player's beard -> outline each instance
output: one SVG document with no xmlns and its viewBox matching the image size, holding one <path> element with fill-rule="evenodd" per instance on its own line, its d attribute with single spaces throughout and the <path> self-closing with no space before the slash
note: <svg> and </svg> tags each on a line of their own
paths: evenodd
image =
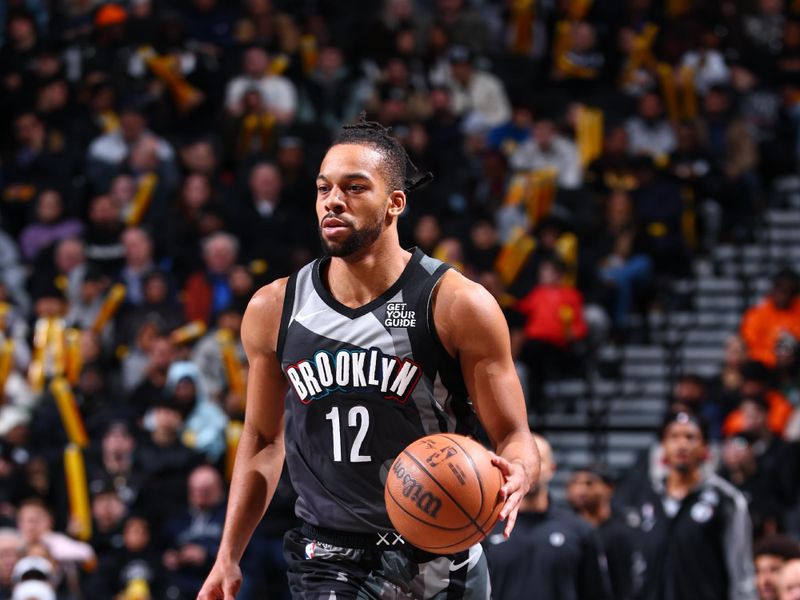
<svg viewBox="0 0 800 600">
<path fill-rule="evenodd" d="M 355 229 L 351 228 L 350 234 L 342 241 L 331 241 L 325 238 L 322 232 L 322 226 L 319 227 L 319 235 L 321 244 L 326 255 L 332 257 L 347 257 L 359 251 L 375 242 L 383 231 L 384 225 L 382 217 L 379 217 L 376 222 L 360 229 Z M 351 227 L 349 223 L 347 226 Z"/>
</svg>

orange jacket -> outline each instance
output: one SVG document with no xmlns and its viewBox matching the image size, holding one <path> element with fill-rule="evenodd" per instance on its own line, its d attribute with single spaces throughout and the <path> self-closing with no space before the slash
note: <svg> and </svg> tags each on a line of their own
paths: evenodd
<svg viewBox="0 0 800 600">
<path fill-rule="evenodd" d="M 769 406 L 767 417 L 767 424 L 771 431 L 777 435 L 782 436 L 784 430 L 793 411 L 793 406 L 780 392 L 774 391 L 766 393 L 766 399 Z M 728 415 L 723 424 L 722 432 L 725 437 L 741 432 L 743 427 L 741 410 L 737 408 Z"/>
<path fill-rule="evenodd" d="M 525 339 L 544 341 L 564 348 L 569 342 L 585 337 L 588 331 L 588 327 L 584 319 L 582 297 L 578 291 L 568 286 L 545 286 L 541 285 L 534 288 L 528 295 L 518 302 L 515 308 L 527 318 L 524 330 Z"/>
<path fill-rule="evenodd" d="M 778 309 L 770 298 L 766 298 L 759 304 L 746 311 L 743 318 L 741 328 L 741 335 L 747 347 L 750 358 L 761 362 L 773 368 L 776 363 L 775 347 L 781 333 L 785 331 L 800 340 L 800 298 L 796 299 L 789 308 L 784 310 Z"/>
</svg>

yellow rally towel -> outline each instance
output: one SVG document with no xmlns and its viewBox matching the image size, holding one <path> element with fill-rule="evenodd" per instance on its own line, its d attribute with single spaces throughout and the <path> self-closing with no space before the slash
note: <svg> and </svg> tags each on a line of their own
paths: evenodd
<svg viewBox="0 0 800 600">
<path fill-rule="evenodd" d="M 70 520 L 78 528 L 74 535 L 83 541 L 87 541 L 91 538 L 92 530 L 92 522 L 90 504 L 84 460 L 81 449 L 76 444 L 67 444 L 64 453 L 64 466 L 69 505 Z"/>
</svg>

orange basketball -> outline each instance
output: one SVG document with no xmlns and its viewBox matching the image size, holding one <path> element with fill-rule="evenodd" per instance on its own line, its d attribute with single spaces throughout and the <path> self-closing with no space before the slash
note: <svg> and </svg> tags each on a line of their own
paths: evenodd
<svg viewBox="0 0 800 600">
<path fill-rule="evenodd" d="M 385 487 L 385 501 L 389 518 L 397 531 L 407 542 L 431 553 L 446 554 L 462 551 L 485 538 L 494 526 L 503 503 L 498 500 L 498 493 L 504 481 L 501 471 L 492 464 L 490 452 L 474 440 L 457 434 L 433 434 L 413 442 L 398 455 L 388 472 Z"/>
</svg>

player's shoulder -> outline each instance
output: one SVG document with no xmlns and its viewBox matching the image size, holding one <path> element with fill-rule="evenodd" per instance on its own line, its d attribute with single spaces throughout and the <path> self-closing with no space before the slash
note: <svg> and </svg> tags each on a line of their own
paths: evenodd
<svg viewBox="0 0 800 600">
<path fill-rule="evenodd" d="M 288 278 L 280 278 L 262 287 L 254 293 L 249 302 L 242 321 L 241 334 L 246 351 L 261 354 L 270 354 L 276 351 L 278 340 L 282 313 Z"/>
<path fill-rule="evenodd" d="M 275 280 L 263 286 L 256 291 L 251 298 L 248 304 L 247 311 L 251 312 L 271 314 L 276 307 L 282 307 L 284 301 L 289 278 L 285 277 Z"/>
<path fill-rule="evenodd" d="M 739 507 L 747 502 L 746 498 L 742 492 L 731 483 L 720 476 L 716 474 L 710 474 L 704 482 L 701 494 L 701 500 L 716 502 L 722 501 L 726 502 L 735 507 Z"/>
<path fill-rule="evenodd" d="M 439 305 L 460 311 L 474 311 L 488 308 L 493 309 L 497 307 L 497 303 L 494 297 L 480 284 L 470 279 L 455 269 L 450 269 L 442 276 L 436 296 L 435 301 Z"/>
</svg>

